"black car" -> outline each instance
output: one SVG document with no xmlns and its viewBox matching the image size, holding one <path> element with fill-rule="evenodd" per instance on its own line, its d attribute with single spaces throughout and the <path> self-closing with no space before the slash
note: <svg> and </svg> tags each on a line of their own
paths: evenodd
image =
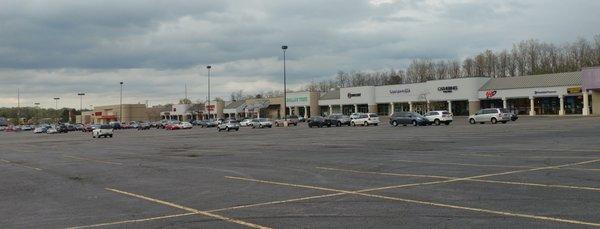
<svg viewBox="0 0 600 229">
<path fill-rule="evenodd" d="M 68 133 L 69 130 L 68 129 L 67 125 L 63 124 L 58 125 L 56 127 L 57 133 Z"/>
<path fill-rule="evenodd" d="M 311 128 L 314 126 L 318 127 L 320 128 L 324 126 L 331 127 L 331 122 L 329 122 L 329 120 L 321 116 L 313 116 L 315 117 L 311 117 L 308 121 L 308 127 Z"/>
<path fill-rule="evenodd" d="M 429 124 L 429 121 L 423 116 L 415 112 L 397 112 L 399 113 L 394 113 L 390 118 L 390 119 L 389 123 L 393 126 L 404 125 L 402 126 L 410 125 L 408 124 L 415 126 L 424 126 Z"/>
</svg>

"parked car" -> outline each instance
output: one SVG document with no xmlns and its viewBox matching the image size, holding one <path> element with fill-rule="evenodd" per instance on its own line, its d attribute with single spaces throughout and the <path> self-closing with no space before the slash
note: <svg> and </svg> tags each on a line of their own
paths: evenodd
<svg viewBox="0 0 600 229">
<path fill-rule="evenodd" d="M 487 109 L 483 109 L 477 112 L 473 115 L 469 116 L 469 120 L 468 118 L 470 124 L 480 123 L 482 124 L 486 122 L 489 122 L 493 124 L 496 124 L 497 122 L 506 123 L 511 120 L 511 116 L 509 112 L 505 109 L 501 108 L 489 108 Z"/>
<path fill-rule="evenodd" d="M 333 115 L 329 115 L 327 118 L 331 124 L 332 125 L 337 126 L 350 125 L 350 121 L 351 121 L 350 117 L 345 115 L 339 114 L 331 114 Z"/>
<path fill-rule="evenodd" d="M 114 129 L 122 129 L 122 127 L 121 123 L 117 122 L 110 122 L 109 125 Z"/>
<path fill-rule="evenodd" d="M 140 130 L 149 130 L 151 128 L 151 124 L 149 123 L 140 123 L 137 129 Z"/>
<path fill-rule="evenodd" d="M 378 115 L 374 113 L 369 113 L 367 114 L 363 114 L 357 115 L 359 116 L 354 119 L 352 119 L 350 123 L 351 123 L 352 126 L 361 125 L 366 126 L 373 125 L 377 126 L 380 122 Z"/>
<path fill-rule="evenodd" d="M 314 127 L 318 127 L 320 128 L 325 126 L 330 127 L 331 127 L 332 124 L 325 118 L 321 116 L 314 116 L 308 119 L 308 127 L 310 128 Z"/>
<path fill-rule="evenodd" d="M 239 123 L 241 127 L 242 126 L 251 126 L 252 119 L 245 119 Z"/>
<path fill-rule="evenodd" d="M 298 119 L 299 122 L 306 122 L 306 118 L 302 116 L 299 116 Z"/>
<path fill-rule="evenodd" d="M 299 121 L 298 118 L 298 116 L 287 116 L 288 126 L 295 125 L 293 126 L 297 126 Z M 285 119 L 279 119 L 275 121 L 275 125 L 278 126 L 284 126 Z"/>
<path fill-rule="evenodd" d="M 264 128 L 266 127 L 271 128 L 273 124 L 268 118 L 257 118 L 252 120 L 252 125 L 251 123 L 252 128 Z"/>
<path fill-rule="evenodd" d="M 37 127 L 33 130 L 34 135 L 35 134 L 37 134 L 46 133 L 47 131 L 50 127 L 51 126 L 45 125 L 41 125 Z"/>
<path fill-rule="evenodd" d="M 84 125 L 81 130 L 83 132 L 92 132 L 93 128 L 93 125 Z"/>
<path fill-rule="evenodd" d="M 58 133 L 68 133 L 68 127 L 64 124 L 60 124 L 56 126 L 55 125 L 55 129 L 56 129 Z"/>
<path fill-rule="evenodd" d="M 364 113 L 352 113 L 350 116 L 351 121 L 353 119 L 355 119 L 359 117 L 359 116 L 363 114 Z"/>
<path fill-rule="evenodd" d="M 224 121 L 217 126 L 217 129 L 219 132 L 223 130 L 228 131 L 232 130 L 239 131 L 240 126 L 238 121 L 234 120 L 228 120 Z"/>
<path fill-rule="evenodd" d="M 389 123 L 393 126 L 404 125 L 402 126 L 410 125 L 408 124 L 415 126 L 422 126 L 427 125 L 429 124 L 429 120 L 423 116 L 418 113 L 414 112 L 398 112 L 391 115 Z"/>
<path fill-rule="evenodd" d="M 518 117 L 517 113 L 513 112 L 512 113 L 511 111 L 510 116 L 511 121 L 515 121 L 519 118 Z"/>
<path fill-rule="evenodd" d="M 108 137 L 112 138 L 113 136 L 113 127 L 110 125 L 101 125 L 100 128 L 93 130 L 92 135 L 93 138 Z"/>
<path fill-rule="evenodd" d="M 30 125 L 23 125 L 21 128 L 22 131 L 30 131 L 34 130 L 34 127 Z"/>
<path fill-rule="evenodd" d="M 55 134 L 59 133 L 56 126 L 52 126 L 48 128 L 46 132 L 46 134 Z"/>
<path fill-rule="evenodd" d="M 174 130 L 181 129 L 180 123 L 177 121 L 171 121 L 165 125 L 164 128 L 164 129 L 169 130 Z"/>
<path fill-rule="evenodd" d="M 200 125 L 203 128 L 207 127 L 205 128 L 216 127 L 219 123 L 219 121 L 217 120 L 211 119 L 207 119 L 209 120 L 203 120 Z"/>
<path fill-rule="evenodd" d="M 439 125 L 442 123 L 446 124 L 444 125 L 449 125 L 453 120 L 453 115 L 447 111 L 442 110 L 440 111 L 431 111 L 425 114 L 424 117 L 428 120 L 430 125 L 431 124 Z"/>
<path fill-rule="evenodd" d="M 179 124 L 179 128 L 182 129 L 192 129 L 193 127 L 193 125 L 191 123 L 187 122 L 182 122 Z"/>
</svg>

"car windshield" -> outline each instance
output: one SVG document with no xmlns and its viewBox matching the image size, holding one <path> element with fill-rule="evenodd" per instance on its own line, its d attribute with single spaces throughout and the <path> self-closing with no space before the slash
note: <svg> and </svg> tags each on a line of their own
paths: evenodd
<svg viewBox="0 0 600 229">
<path fill-rule="evenodd" d="M 265 118 L 261 118 L 257 120 L 259 120 L 259 122 L 266 122 L 269 120 Z"/>
<path fill-rule="evenodd" d="M 102 125 L 101 124 L 100 129 L 111 129 L 113 128 L 109 125 Z"/>
<path fill-rule="evenodd" d="M 508 109 L 501 108 L 500 111 L 503 113 L 510 113 L 508 110 Z"/>
<path fill-rule="evenodd" d="M 232 121 L 228 121 L 233 124 L 238 123 L 236 120 L 230 120 Z"/>
<path fill-rule="evenodd" d="M 368 116 L 373 117 L 378 117 L 378 115 L 376 114 L 371 114 Z"/>
<path fill-rule="evenodd" d="M 443 115 L 449 115 L 450 113 L 446 111 L 442 112 Z"/>
</svg>

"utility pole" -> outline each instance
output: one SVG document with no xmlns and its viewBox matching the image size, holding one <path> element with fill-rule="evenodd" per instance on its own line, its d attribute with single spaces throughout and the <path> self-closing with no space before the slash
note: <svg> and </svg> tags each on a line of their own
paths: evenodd
<svg viewBox="0 0 600 229">
<path fill-rule="evenodd" d="M 20 88 L 17 88 L 17 99 L 18 97 L 17 102 L 18 102 L 17 106 L 18 104 L 17 109 L 18 107 L 17 114 L 17 118 L 19 125 L 20 123 L 20 119 L 21 115 L 20 111 L 21 113 L 20 106 Z"/>
</svg>

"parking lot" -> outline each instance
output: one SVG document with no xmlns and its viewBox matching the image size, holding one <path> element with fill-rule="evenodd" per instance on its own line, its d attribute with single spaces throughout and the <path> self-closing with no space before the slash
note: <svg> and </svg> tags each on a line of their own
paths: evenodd
<svg viewBox="0 0 600 229">
<path fill-rule="evenodd" d="M 115 131 L 115 138 L 92 139 L 91 134 L 76 132 L 59 135 L 34 135 L 30 133 L 0 133 L 0 224 L 4 228 L 161 228 L 165 227 L 272 228 L 539 228 L 600 228 L 600 117 L 522 117 L 519 121 L 506 124 L 468 124 L 462 119 L 448 126 L 392 127 L 388 124 L 366 127 L 308 128 L 303 124 L 296 127 L 263 129 L 242 128 L 239 132 L 218 132 L 214 129 L 195 128 L 190 130 L 167 131 L 154 129 L 146 131 L 128 130 Z"/>
</svg>

